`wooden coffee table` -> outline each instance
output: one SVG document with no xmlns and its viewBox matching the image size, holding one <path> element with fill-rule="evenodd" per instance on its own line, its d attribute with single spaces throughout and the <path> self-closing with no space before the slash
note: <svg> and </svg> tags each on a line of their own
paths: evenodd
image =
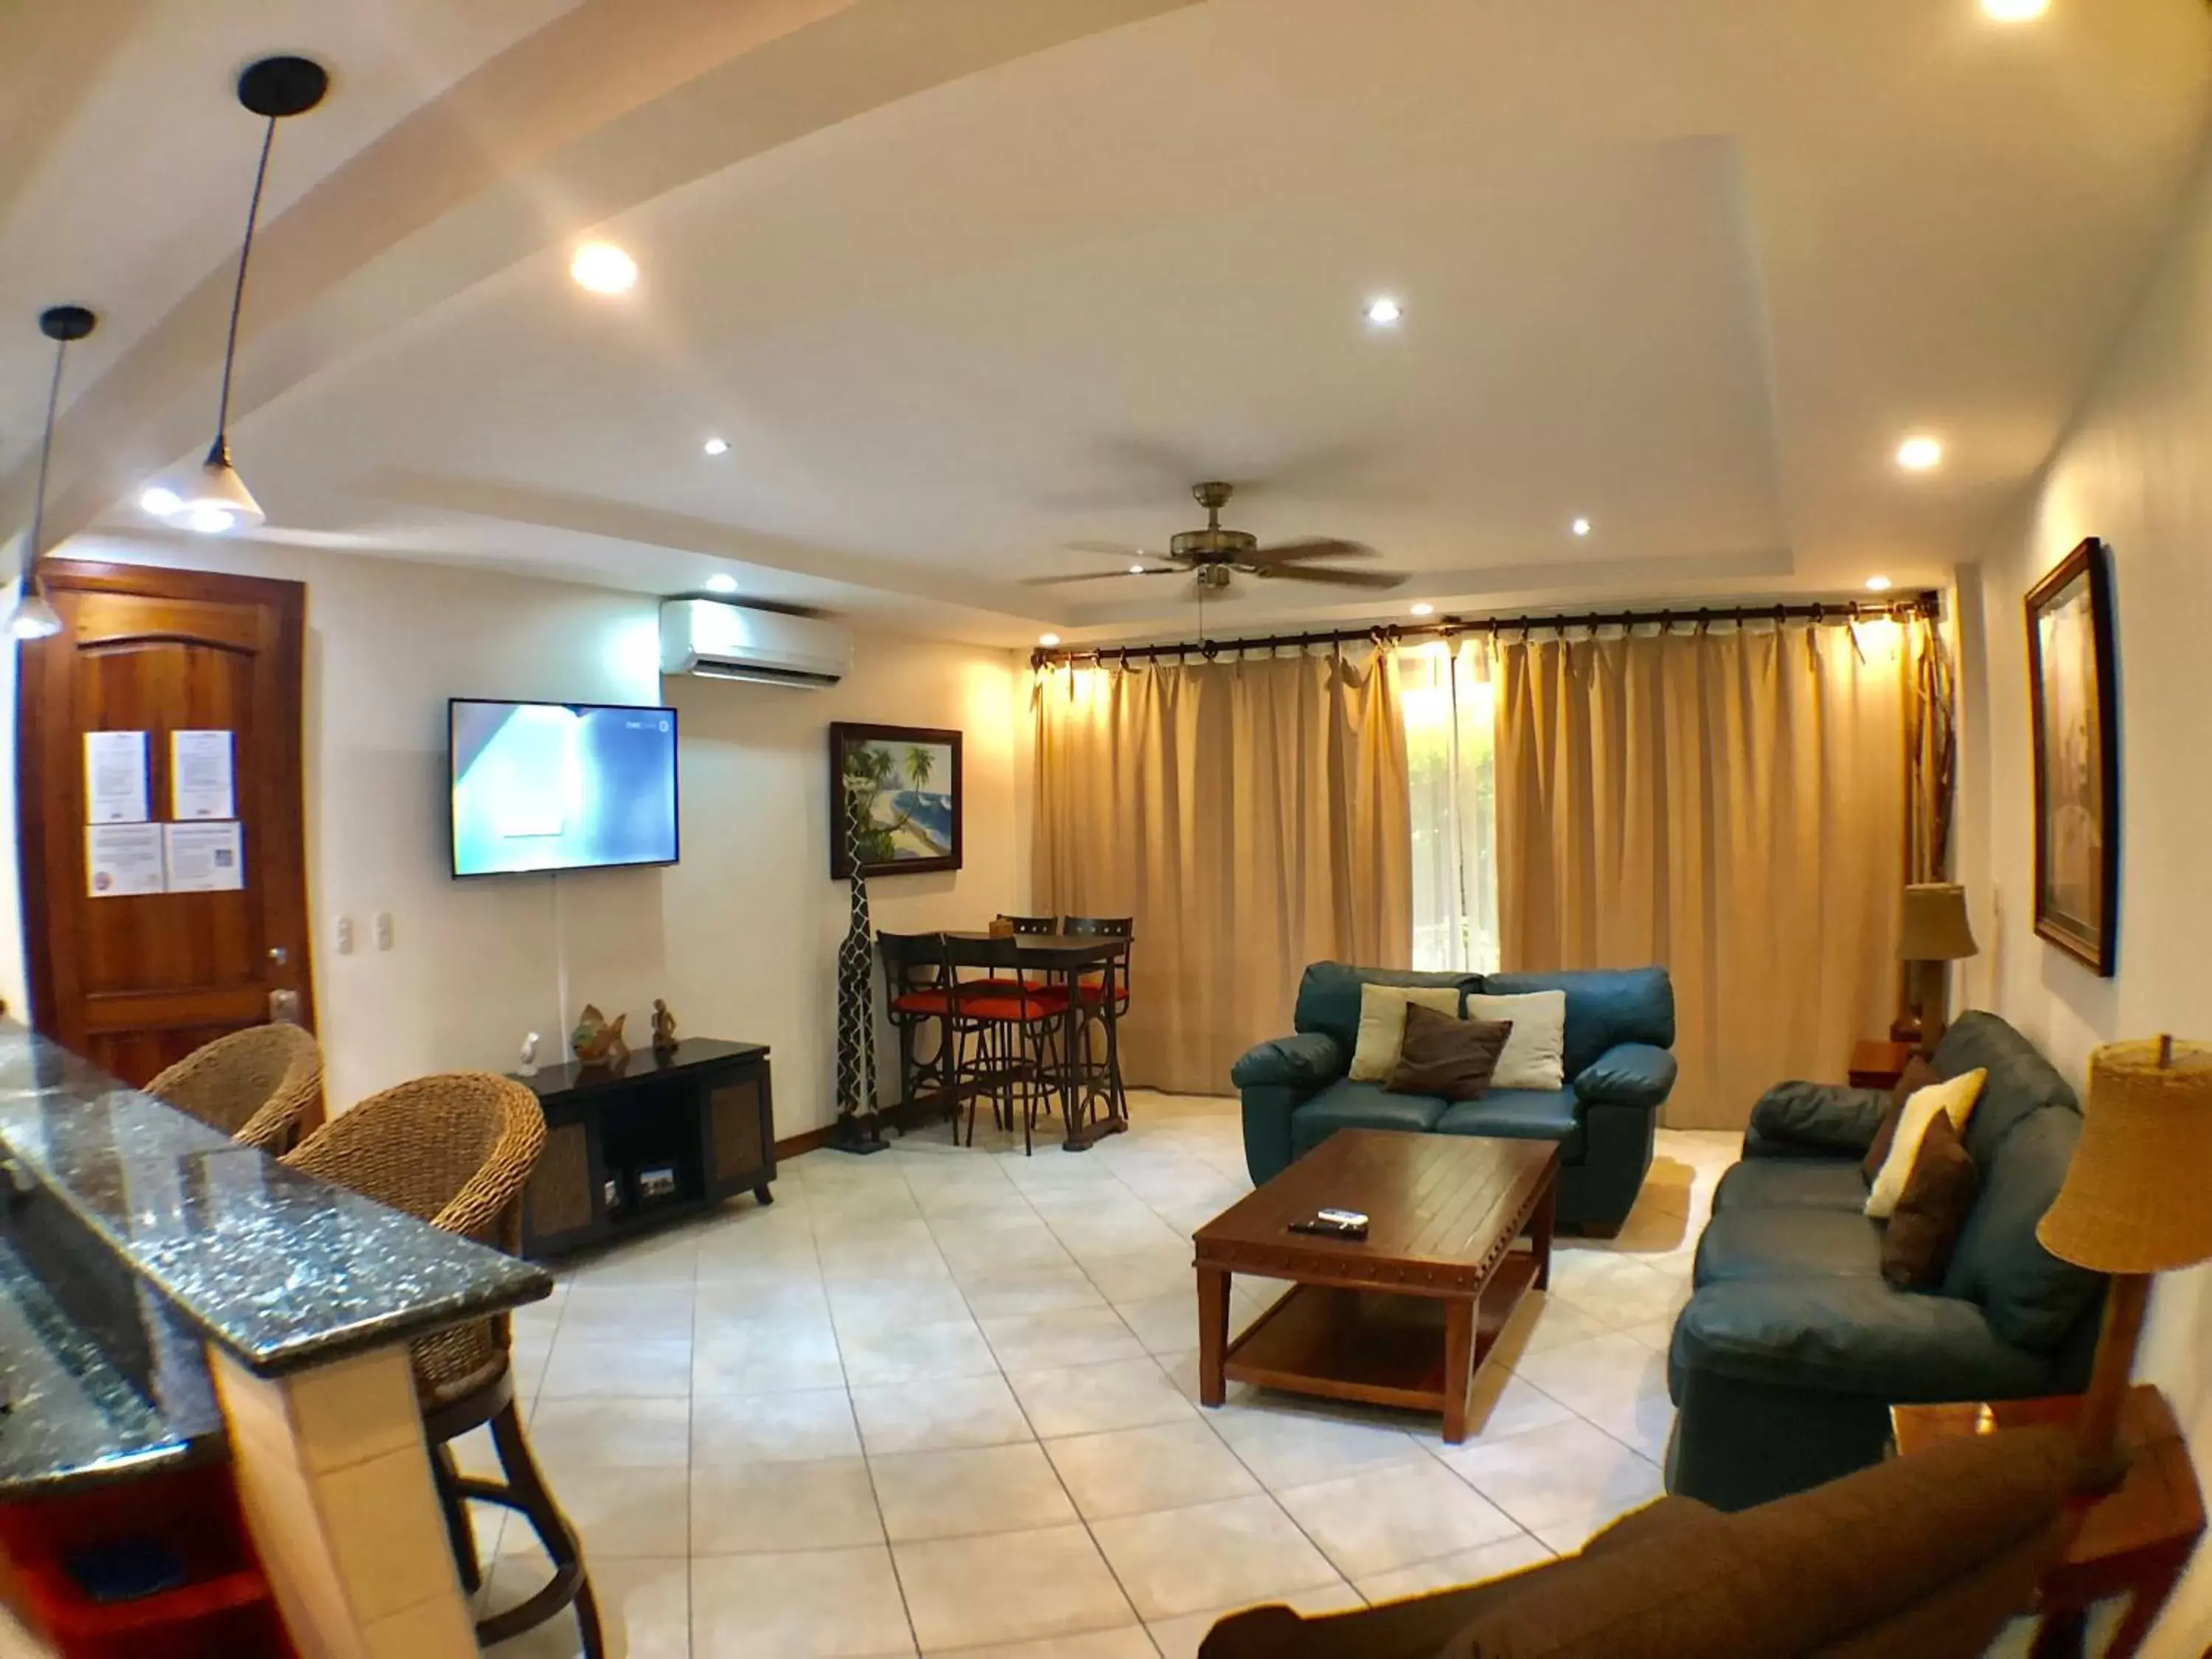
<svg viewBox="0 0 2212 1659">
<path fill-rule="evenodd" d="M 1556 1209 L 1557 1147 L 1547 1141 L 1346 1129 L 1337 1133 L 1195 1233 L 1201 1402 L 1222 1405 L 1228 1379 L 1340 1400 L 1441 1412 L 1445 1441 L 1463 1441 L 1471 1381 L 1522 1294 L 1547 1285 Z M 1292 1280 L 1297 1287 L 1232 1345 L 1228 1340 L 1231 1275 L 1237 1273 Z M 1356 1243 L 1288 1231 L 1288 1224 L 1327 1206 L 1364 1212 L 1370 1218 L 1369 1237 Z"/>
</svg>

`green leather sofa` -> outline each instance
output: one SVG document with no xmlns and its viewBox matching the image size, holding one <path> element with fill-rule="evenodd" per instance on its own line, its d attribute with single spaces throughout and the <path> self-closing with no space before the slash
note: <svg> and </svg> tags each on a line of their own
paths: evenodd
<svg viewBox="0 0 2212 1659">
<path fill-rule="evenodd" d="M 1667 1459 L 1668 1490 L 1728 1510 L 1767 1502 L 1879 1462 L 1887 1448 L 1891 1404 L 2028 1397 L 2075 1392 L 2085 1387 L 2099 1330 L 2104 1279 L 2050 1255 L 2033 1232 L 2063 1183 L 2081 1126 L 2075 1091 L 2022 1036 L 1996 1015 L 1975 1011 L 1950 1027 L 1931 1059 L 1945 1079 L 1982 1066 L 1989 1076 L 1963 1138 L 1980 1176 L 1980 1192 L 1957 1241 L 1941 1291 L 1897 1291 L 1880 1276 L 1881 1224 L 1865 1218 L 1863 1159 L 1888 1102 L 1885 1092 L 1801 1082 L 1778 1085 L 1756 1104 L 1739 1163 L 1722 1178 L 1696 1255 L 1693 1296 L 1676 1321 L 1669 1355 L 1669 1388 L 1679 1411 Z"/>
<path fill-rule="evenodd" d="M 1604 1237 L 1617 1231 L 1633 1205 L 1651 1160 L 1657 1115 L 1676 1079 L 1672 983 L 1662 969 L 1479 975 L 1370 969 L 1326 961 L 1307 967 L 1296 1000 L 1294 1035 L 1260 1043 L 1238 1060 L 1231 1074 L 1241 1094 L 1247 1165 L 1255 1183 L 1263 1183 L 1340 1128 L 1355 1127 L 1553 1140 L 1560 1148 L 1558 1221 Z M 1566 993 L 1563 1088 L 1557 1091 L 1493 1090 L 1478 1100 L 1455 1104 L 1438 1099 L 1396 1094 L 1347 1077 L 1358 1027 L 1363 985 L 1456 987 L 1465 994 L 1516 994 L 1557 989 Z"/>
</svg>

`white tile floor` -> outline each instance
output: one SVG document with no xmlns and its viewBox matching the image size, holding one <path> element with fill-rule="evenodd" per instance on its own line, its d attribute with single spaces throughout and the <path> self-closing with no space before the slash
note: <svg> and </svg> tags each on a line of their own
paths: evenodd
<svg viewBox="0 0 2212 1659">
<path fill-rule="evenodd" d="M 1188 1234 L 1249 1189 L 1234 1102 L 1137 1096 L 1133 1131 L 1085 1154 L 951 1146 L 940 1128 L 866 1160 L 817 1152 L 784 1166 L 769 1209 L 740 1199 L 715 1218 L 574 1265 L 553 1300 L 518 1317 L 516 1360 L 532 1440 L 557 1496 L 581 1530 L 612 1653 L 635 1659 L 970 1654 L 1103 1659 L 1190 1656 L 1221 1611 L 1267 1600 L 1319 1611 L 1480 1579 L 1576 1547 L 1596 1527 L 1657 1495 L 1668 1418 L 1662 1355 L 1713 1182 L 1735 1155 L 1734 1135 L 1665 1133 L 1639 1206 L 1616 1242 L 1561 1241 L 1550 1294 L 1528 1297 L 1478 1389 L 1480 1431 L 1459 1448 L 1442 1444 L 1437 1420 L 1235 1389 L 1219 1411 L 1194 1406 L 1196 1316 Z M 542 1561 L 525 1526 L 483 1510 L 478 1528 L 500 1603 L 528 1593 Z M 514 1659 L 566 1659 L 579 1650 L 566 1619 L 496 1650 Z M 1262 1310 L 1263 1281 L 1238 1281 L 1238 1323 Z"/>
</svg>

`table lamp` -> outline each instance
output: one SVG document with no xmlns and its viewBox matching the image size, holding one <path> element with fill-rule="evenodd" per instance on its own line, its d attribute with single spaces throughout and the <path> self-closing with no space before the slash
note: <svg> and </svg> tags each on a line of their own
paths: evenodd
<svg viewBox="0 0 2212 1659">
<path fill-rule="evenodd" d="M 1945 963 L 1977 956 L 1978 949 L 1972 932 L 1963 886 L 1947 884 L 1915 884 L 1905 887 L 1899 957 L 1906 964 L 1905 1011 L 1891 1029 L 1892 1040 L 1930 1050 L 1941 1038 L 1948 1023 L 1948 976 Z"/>
<path fill-rule="evenodd" d="M 2065 1261 L 2111 1276 L 2093 1376 L 2078 1423 L 2077 1490 L 2102 1492 L 2118 1484 L 2127 1463 L 2116 1439 L 2152 1275 L 2212 1259 L 2212 1046 L 2161 1038 L 2108 1045 L 2093 1054 L 2082 1131 L 2060 1193 L 2037 1226 L 2037 1237 L 2048 1250 Z"/>
</svg>

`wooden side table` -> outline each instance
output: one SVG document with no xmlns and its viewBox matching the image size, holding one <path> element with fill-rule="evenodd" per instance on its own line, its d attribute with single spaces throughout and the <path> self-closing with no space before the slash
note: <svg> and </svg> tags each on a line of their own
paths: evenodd
<svg viewBox="0 0 2212 1659">
<path fill-rule="evenodd" d="M 1863 1040 L 1855 1043 L 1850 1054 L 1847 1080 L 1852 1087 L 1888 1090 L 1893 1088 L 1901 1077 L 1914 1052 L 1911 1045 L 1882 1040 Z"/>
<path fill-rule="evenodd" d="M 2125 1401 L 2119 1437 L 2130 1461 L 2123 1484 L 2110 1493 L 2080 1499 L 2081 1521 L 2074 1541 L 2038 1587 L 2041 1626 L 2031 1652 L 2034 1659 L 2081 1659 L 2088 1610 L 2098 1601 L 2125 1594 L 2129 1608 L 2105 1651 L 2110 1659 L 2125 1659 L 2137 1652 L 2204 1530 L 2205 1514 L 2186 1444 L 2169 1405 L 2153 1385 L 2136 1385 Z M 2073 1425 L 2081 1407 L 2080 1395 L 1991 1402 L 1893 1407 L 1893 1434 L 1899 1454 L 1905 1456 L 1949 1438 L 2012 1428 Z"/>
</svg>

